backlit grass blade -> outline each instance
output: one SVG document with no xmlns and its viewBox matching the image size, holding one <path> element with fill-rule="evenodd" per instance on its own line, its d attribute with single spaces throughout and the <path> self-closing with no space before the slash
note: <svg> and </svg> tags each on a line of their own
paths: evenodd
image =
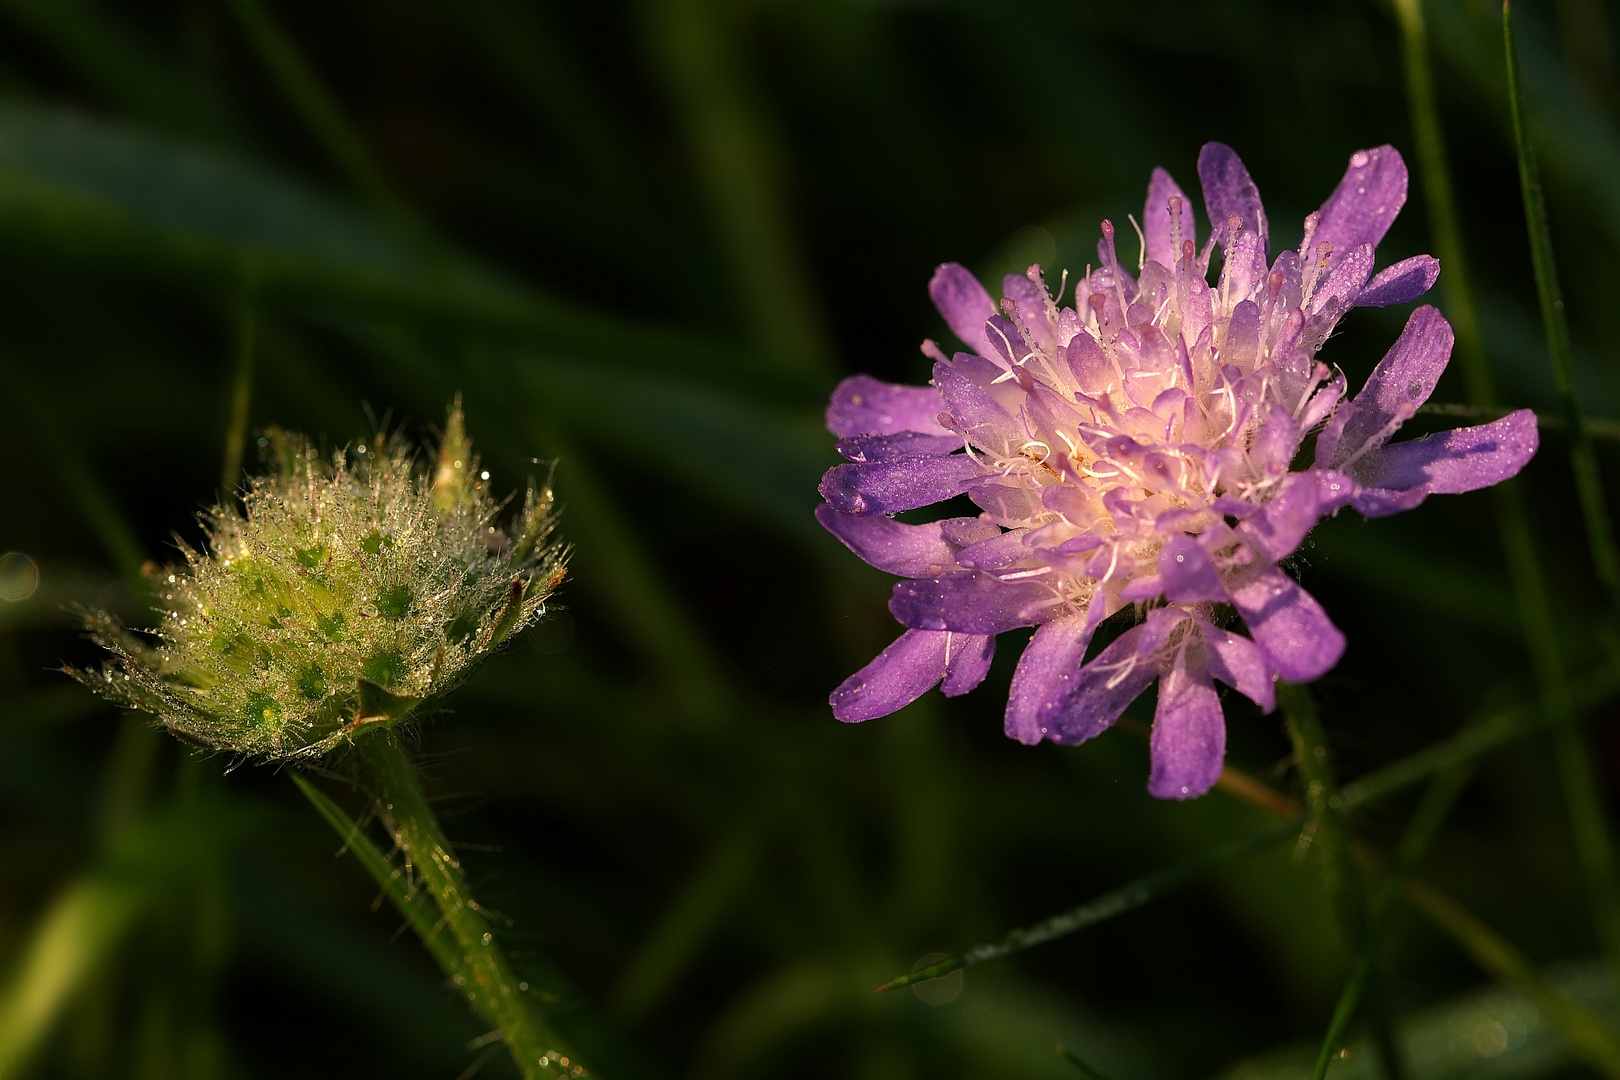
<svg viewBox="0 0 1620 1080">
<path fill-rule="evenodd" d="M 981 944 L 880 985 L 879 994 L 1019 952 L 1135 910 L 1223 865 L 1259 851 L 1298 832 L 1305 819 L 1302 815 L 1283 820 L 1251 835 L 1206 850 L 1029 927 L 1011 931 L 998 942 Z"/>
</svg>

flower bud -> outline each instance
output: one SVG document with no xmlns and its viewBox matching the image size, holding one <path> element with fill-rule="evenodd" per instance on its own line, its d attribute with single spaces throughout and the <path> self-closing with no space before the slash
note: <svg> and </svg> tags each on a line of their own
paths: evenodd
<svg viewBox="0 0 1620 1080">
<path fill-rule="evenodd" d="M 239 500 L 213 509 L 203 518 L 207 541 L 201 550 L 182 545 L 185 565 L 156 571 L 152 581 L 162 602 L 155 646 L 130 633 L 105 611 L 86 614 L 90 636 L 113 655 L 100 670 L 67 669 L 69 674 L 114 702 L 155 715 L 175 735 L 206 746 L 260 759 L 312 758 L 373 729 L 388 728 L 452 687 L 503 641 L 539 619 L 565 572 L 567 551 L 548 539 L 555 522 L 553 492 L 531 484 L 521 509 L 506 526 L 468 439 L 459 402 L 452 406 L 436 462 L 425 470 L 403 438 L 382 436 L 325 455 L 304 436 L 271 429 L 263 440 L 271 473 L 249 481 Z"/>
</svg>

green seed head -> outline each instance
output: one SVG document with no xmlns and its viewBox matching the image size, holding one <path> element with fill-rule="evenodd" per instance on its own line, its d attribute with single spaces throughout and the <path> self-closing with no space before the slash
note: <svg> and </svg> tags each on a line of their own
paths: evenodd
<svg viewBox="0 0 1620 1080">
<path fill-rule="evenodd" d="M 452 407 L 436 462 L 426 471 L 402 439 L 381 437 L 325 456 L 304 436 L 272 430 L 266 434 L 271 472 L 248 483 L 240 503 L 213 508 L 205 517 L 206 543 L 201 550 L 183 548 L 185 566 L 166 568 L 155 579 L 162 605 L 155 646 L 130 633 L 105 611 L 85 617 L 92 637 L 113 655 L 100 670 L 68 669 L 71 675 L 115 702 L 150 713 L 178 736 L 211 747 L 263 759 L 311 758 L 369 731 L 393 725 L 455 684 L 502 641 L 539 619 L 564 572 L 567 552 L 548 540 L 555 520 L 552 491 L 532 486 L 508 528 L 469 444 L 459 404 Z"/>
</svg>

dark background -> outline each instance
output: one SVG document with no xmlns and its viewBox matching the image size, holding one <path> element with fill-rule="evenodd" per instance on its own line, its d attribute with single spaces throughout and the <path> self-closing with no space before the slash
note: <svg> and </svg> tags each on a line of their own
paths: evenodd
<svg viewBox="0 0 1620 1080">
<path fill-rule="evenodd" d="M 1346 967 L 1315 866 L 1282 846 L 1128 916 L 972 971 L 949 1004 L 870 990 L 931 953 L 960 951 L 1266 822 L 1220 792 L 1186 805 L 1147 797 L 1145 741 L 1117 730 L 1079 748 L 1022 747 L 1002 737 L 1000 713 L 1019 643 L 1006 637 L 986 686 L 858 727 L 833 722 L 825 694 L 894 636 L 884 576 L 863 566 L 813 523 L 818 475 L 835 460 L 819 411 L 843 374 L 924 380 L 919 340 L 947 334 L 925 293 L 934 266 L 958 259 L 991 281 L 1032 261 L 1083 271 L 1104 216 L 1124 227 L 1157 164 L 1193 191 L 1199 145 L 1216 138 L 1237 148 L 1261 188 L 1278 245 L 1291 244 L 1357 148 L 1393 142 L 1416 170 L 1396 20 L 1380 3 L 702 0 L 562 4 L 545 0 L 154 2 L 0 0 L 0 546 L 35 560 L 39 592 L 0 609 L 0 983 L 76 896 L 101 898 L 67 941 L 85 952 L 25 1074 L 50 1077 L 505 1076 L 510 1070 L 398 919 L 281 772 L 191 753 L 94 699 L 53 669 L 94 659 L 64 606 L 102 603 L 140 623 L 135 569 L 197 539 L 196 512 L 219 496 L 234 390 L 247 351 L 250 435 L 272 422 L 346 443 L 390 422 L 429 442 L 456 392 L 499 489 L 517 488 L 553 456 L 575 559 L 559 615 L 498 657 L 412 737 L 477 891 L 510 924 L 511 949 L 605 1077 L 1001 1078 L 1079 1075 L 1051 1051 L 1060 1040 L 1118 1079 L 1212 1076 L 1252 1056 L 1319 1041 Z M 1320 526 L 1294 568 L 1351 639 L 1345 661 L 1317 687 L 1341 777 L 1364 775 L 1533 690 L 1488 496 L 1476 493 L 1369 524 L 1349 512 Z M 1620 120 L 1609 3 L 1568 0 L 1519 12 L 1530 103 L 1589 410 L 1618 417 L 1613 315 L 1620 268 Z M 1497 8 L 1482 0 L 1428 3 L 1437 88 L 1490 359 L 1509 404 L 1552 407 L 1509 132 Z M 1587 962 L 1597 950 L 1547 742 L 1537 737 L 1485 759 L 1422 871 L 1541 963 Z M 1560 1076 L 1568 1055 L 1490 1054 L 1471 1040 L 1485 977 L 1446 940 L 1409 918 L 1389 948 L 1392 1010 L 1448 1047 L 1429 1075 Z M 1550 432 L 1524 483 L 1572 667 L 1601 662 L 1595 596 L 1561 436 Z M 1298 787 L 1279 720 L 1229 701 L 1230 761 L 1290 791 Z M 1360 385 L 1407 315 L 1356 311 L 1322 353 Z M 1415 174 L 1411 201 L 1380 252 L 1380 266 L 1433 247 Z M 1589 732 L 1606 798 L 1620 785 L 1620 745 L 1601 708 Z M 1411 796 L 1370 809 L 1357 825 L 1376 844 L 1398 837 Z M 339 755 L 323 785 L 356 809 Z M 1454 373 L 1434 400 L 1463 399 Z M 1295 1075 L 1256 1063 L 1242 1077 Z"/>
</svg>

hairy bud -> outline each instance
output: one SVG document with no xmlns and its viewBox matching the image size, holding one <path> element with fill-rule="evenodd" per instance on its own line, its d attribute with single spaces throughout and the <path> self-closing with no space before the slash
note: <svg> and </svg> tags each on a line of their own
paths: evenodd
<svg viewBox="0 0 1620 1080">
<path fill-rule="evenodd" d="M 305 436 L 274 430 L 265 433 L 271 473 L 250 481 L 237 504 L 218 507 L 205 514 L 206 543 L 202 551 L 183 546 L 185 565 L 157 571 L 155 582 L 162 605 L 155 646 L 131 633 L 104 611 L 86 615 L 90 636 L 113 655 L 100 670 L 69 669 L 69 674 L 114 702 L 155 715 L 175 735 L 206 746 L 261 759 L 311 758 L 372 729 L 388 728 L 452 687 L 501 642 L 543 616 L 546 600 L 564 576 L 567 551 L 548 540 L 555 521 L 552 490 L 530 486 L 521 509 L 504 529 L 497 526 L 503 507 L 490 496 L 488 477 L 471 450 L 459 403 L 452 406 L 436 462 L 424 469 L 401 437 L 381 437 L 324 455 Z"/>
</svg>

